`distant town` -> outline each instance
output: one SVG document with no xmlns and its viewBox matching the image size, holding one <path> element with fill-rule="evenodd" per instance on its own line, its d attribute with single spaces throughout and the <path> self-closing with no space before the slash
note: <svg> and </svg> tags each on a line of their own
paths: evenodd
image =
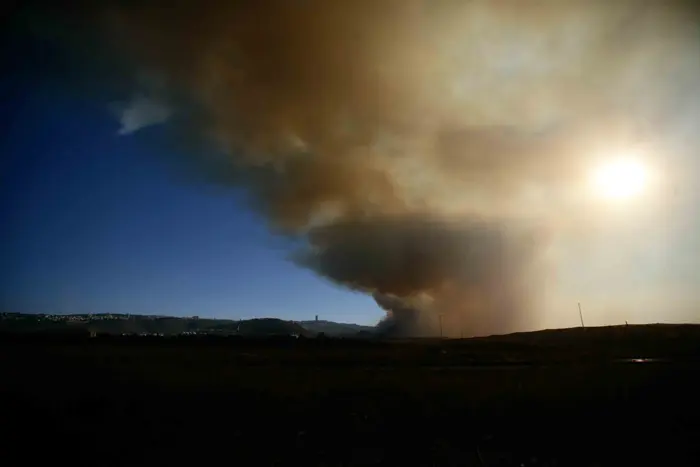
<svg viewBox="0 0 700 467">
<path fill-rule="evenodd" d="M 55 332 L 60 333 L 79 333 L 92 335 L 147 336 L 191 336 L 195 335 L 224 336 L 240 335 L 245 336 L 277 336 L 316 337 L 320 335 L 337 336 L 350 336 L 370 334 L 374 331 L 374 327 L 320 320 L 317 315 L 314 320 L 304 321 L 288 321 L 272 318 L 236 320 L 201 318 L 197 316 L 183 317 L 105 313 L 64 315 L 60 314 L 29 314 L 0 312 L 0 332 L 9 333 Z"/>
</svg>

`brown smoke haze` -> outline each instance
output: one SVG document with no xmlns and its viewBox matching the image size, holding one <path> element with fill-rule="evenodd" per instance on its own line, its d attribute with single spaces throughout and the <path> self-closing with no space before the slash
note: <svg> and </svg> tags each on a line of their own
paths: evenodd
<svg viewBox="0 0 700 467">
<path fill-rule="evenodd" d="M 115 4 L 99 12 L 101 35 L 134 72 L 158 75 L 160 96 L 188 119 L 178 130 L 182 138 L 213 143 L 226 158 L 231 179 L 242 179 L 274 230 L 307 237 L 308 247 L 293 259 L 338 284 L 370 294 L 388 314 L 382 328 L 397 335 L 437 335 L 440 315 L 444 334 L 453 336 L 497 333 L 556 323 L 541 316 L 548 310 L 545 299 L 557 286 L 555 247 L 574 250 L 587 247 L 593 231 L 610 223 L 599 207 L 592 207 L 583 194 L 585 174 L 601 150 L 639 144 L 663 145 L 661 131 L 683 92 L 700 80 L 697 14 L 690 2 L 625 0 L 437 0 L 267 0 L 215 2 L 204 0 Z M 568 297 L 573 308 L 578 297 Z M 207 161 L 200 152 L 191 156 Z"/>
<path fill-rule="evenodd" d="M 373 294 L 376 302 L 390 314 L 382 329 L 394 335 L 434 335 L 438 333 L 441 319 L 444 335 L 458 336 L 463 334 L 515 330 L 527 324 L 525 311 L 530 310 L 539 283 L 530 283 L 535 266 L 535 256 L 541 246 L 530 230 L 516 232 L 515 226 L 501 222 L 489 223 L 475 219 L 454 221 L 418 214 L 411 217 L 394 217 L 390 216 L 341 221 L 313 229 L 309 235 L 310 249 L 298 256 L 297 262 L 343 285 Z"/>
</svg>

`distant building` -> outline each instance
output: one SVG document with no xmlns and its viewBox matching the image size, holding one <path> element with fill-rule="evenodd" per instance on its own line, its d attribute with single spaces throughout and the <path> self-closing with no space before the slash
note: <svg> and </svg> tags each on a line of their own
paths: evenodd
<svg viewBox="0 0 700 467">
<path fill-rule="evenodd" d="M 315 321 L 318 322 L 319 318 L 318 319 L 318 315 L 315 315 Z"/>
</svg>

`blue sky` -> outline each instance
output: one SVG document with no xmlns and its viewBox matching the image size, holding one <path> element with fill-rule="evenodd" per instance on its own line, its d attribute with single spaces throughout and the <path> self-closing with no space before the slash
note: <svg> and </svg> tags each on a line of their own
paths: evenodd
<svg viewBox="0 0 700 467">
<path fill-rule="evenodd" d="M 301 320 L 319 315 L 322 319 L 369 324 L 375 323 L 383 314 L 370 297 L 345 291 L 288 262 L 289 243 L 268 233 L 262 220 L 244 206 L 242 192 L 178 181 L 151 145 L 143 144 L 142 132 L 158 132 L 157 126 L 144 129 L 135 134 L 119 135 L 119 123 L 109 109 L 109 99 L 82 99 L 61 90 L 60 81 L 50 78 L 28 79 L 26 66 L 22 75 L 4 78 L 5 97 L 1 118 L 9 127 L 0 140 L 0 269 L 0 308 L 4 311 L 56 313 L 104 312 L 206 316 L 235 318 L 268 317 Z"/>
</svg>

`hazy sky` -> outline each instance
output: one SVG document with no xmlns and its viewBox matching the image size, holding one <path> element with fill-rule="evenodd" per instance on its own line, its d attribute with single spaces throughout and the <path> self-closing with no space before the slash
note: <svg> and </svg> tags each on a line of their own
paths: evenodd
<svg viewBox="0 0 700 467">
<path fill-rule="evenodd" d="M 16 72 L 3 78 L 1 189 L 2 263 L 1 304 L 5 310 L 74 312 L 105 311 L 244 317 L 322 318 L 369 323 L 383 316 L 372 295 L 405 330 L 435 333 L 438 313 L 453 332 L 466 321 L 471 334 L 577 325 L 580 300 L 588 324 L 700 320 L 700 232 L 699 187 L 700 50 L 695 3 L 689 0 L 658 2 L 586 0 L 500 1 L 350 0 L 177 2 L 167 10 L 154 3 L 111 0 L 69 11 L 47 7 L 27 9 L 22 19 L 34 42 L 15 37 L 9 63 Z M 594 173 L 629 160 L 647 175 L 642 191 L 623 201 L 591 182 Z M 615 190 L 628 181 L 634 167 L 611 182 Z"/>
<path fill-rule="evenodd" d="M 105 312 L 212 316 L 233 318 L 274 316 L 286 319 L 313 319 L 316 314 L 325 319 L 372 324 L 383 314 L 369 296 L 347 292 L 288 262 L 283 240 L 271 236 L 258 218 L 242 205 L 240 192 L 177 182 L 142 141 L 148 134 L 119 135 L 120 124 L 110 110 L 109 100 L 81 100 L 62 92 L 59 64 L 43 65 L 31 71 L 30 67 L 16 68 L 14 74 L 4 75 L 2 120 L 7 129 L 0 140 L 2 158 L 0 191 L 0 307 L 3 311 L 72 313 Z M 158 127 L 141 130 L 158 134 Z"/>
</svg>

